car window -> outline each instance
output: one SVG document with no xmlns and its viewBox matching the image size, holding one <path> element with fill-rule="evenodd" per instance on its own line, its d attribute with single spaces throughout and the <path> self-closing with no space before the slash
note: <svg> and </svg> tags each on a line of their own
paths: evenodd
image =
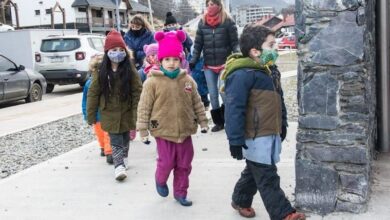
<svg viewBox="0 0 390 220">
<path fill-rule="evenodd" d="M 62 52 L 71 51 L 76 49 L 80 47 L 80 40 L 76 38 L 74 39 L 69 38 L 65 39 L 47 39 L 42 41 L 41 50 L 43 52 Z"/>
<path fill-rule="evenodd" d="M 88 38 L 89 43 L 91 47 L 101 52 L 105 51 L 104 50 L 104 43 L 102 38 Z"/>
<path fill-rule="evenodd" d="M 14 70 L 16 67 L 13 63 L 3 56 L 0 56 L 0 72 L 9 71 Z"/>
</svg>

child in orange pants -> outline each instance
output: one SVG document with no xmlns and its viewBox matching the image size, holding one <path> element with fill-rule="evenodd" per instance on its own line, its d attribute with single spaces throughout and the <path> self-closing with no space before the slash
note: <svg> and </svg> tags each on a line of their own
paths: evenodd
<svg viewBox="0 0 390 220">
<path fill-rule="evenodd" d="M 100 122 L 97 122 L 97 123 L 93 125 L 94 131 L 100 147 L 101 148 L 101 152 L 100 154 L 102 157 L 106 156 L 106 160 L 108 164 L 113 164 L 112 150 L 110 140 L 108 133 L 103 130 Z M 83 90 L 82 109 L 83 114 L 84 116 L 84 120 L 86 120 L 86 102 L 88 90 L 91 82 L 91 77 L 86 83 Z"/>
</svg>

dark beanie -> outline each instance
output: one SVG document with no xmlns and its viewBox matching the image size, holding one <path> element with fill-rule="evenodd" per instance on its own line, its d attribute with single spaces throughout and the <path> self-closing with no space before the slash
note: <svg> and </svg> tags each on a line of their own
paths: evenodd
<svg viewBox="0 0 390 220">
<path fill-rule="evenodd" d="M 172 24 L 176 24 L 177 22 L 175 17 L 173 16 L 172 12 L 167 12 L 164 26 L 166 26 Z"/>
</svg>

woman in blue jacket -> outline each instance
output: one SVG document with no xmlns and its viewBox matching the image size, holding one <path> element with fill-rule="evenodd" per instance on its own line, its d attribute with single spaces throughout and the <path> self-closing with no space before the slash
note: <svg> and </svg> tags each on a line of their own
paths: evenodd
<svg viewBox="0 0 390 220">
<path fill-rule="evenodd" d="M 135 65 L 138 71 L 141 67 L 142 67 L 145 56 L 145 54 L 143 50 L 144 45 L 148 45 L 154 43 L 155 43 L 154 36 L 150 24 L 146 21 L 142 15 L 135 15 L 131 20 L 130 22 L 129 31 L 125 34 L 124 39 L 127 46 L 134 53 Z"/>
</svg>

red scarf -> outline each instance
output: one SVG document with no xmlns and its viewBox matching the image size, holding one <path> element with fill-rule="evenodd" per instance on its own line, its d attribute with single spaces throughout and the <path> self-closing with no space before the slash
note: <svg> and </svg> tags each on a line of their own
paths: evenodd
<svg viewBox="0 0 390 220">
<path fill-rule="evenodd" d="M 221 22 L 221 8 L 219 6 L 215 5 L 213 6 L 209 6 L 205 15 L 205 20 L 207 24 L 213 28 L 217 27 Z"/>
</svg>

